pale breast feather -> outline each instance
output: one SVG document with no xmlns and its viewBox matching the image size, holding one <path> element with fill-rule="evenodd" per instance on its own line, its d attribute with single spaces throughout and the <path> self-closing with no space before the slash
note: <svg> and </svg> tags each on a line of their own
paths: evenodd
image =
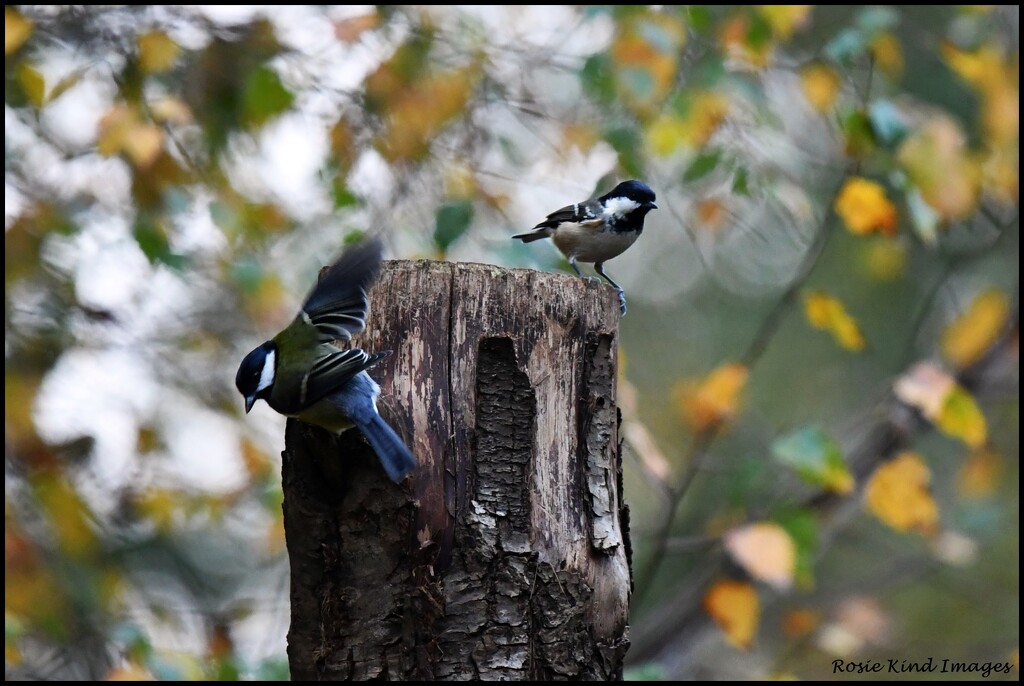
<svg viewBox="0 0 1024 686">
<path fill-rule="evenodd" d="M 595 230 L 590 221 L 583 223 L 568 223 L 562 224 L 552 238 L 556 246 L 568 257 L 584 262 L 593 262 L 609 260 L 625 251 L 635 242 L 639 234 L 635 232 L 617 232 L 605 230 Z"/>
</svg>

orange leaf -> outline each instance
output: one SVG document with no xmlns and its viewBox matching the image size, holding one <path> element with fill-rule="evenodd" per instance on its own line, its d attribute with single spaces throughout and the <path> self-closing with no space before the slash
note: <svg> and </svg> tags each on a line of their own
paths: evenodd
<svg viewBox="0 0 1024 686">
<path fill-rule="evenodd" d="M 732 580 L 717 581 L 710 589 L 703 600 L 704 609 L 722 629 L 729 643 L 745 651 L 752 643 L 758 627 L 760 607 L 756 590 L 751 584 Z"/>
<path fill-rule="evenodd" d="M 11 7 L 5 7 L 5 56 L 9 56 L 19 48 L 30 36 L 34 29 L 34 23 L 24 17 Z"/>
<path fill-rule="evenodd" d="M 780 590 L 788 589 L 792 585 L 797 559 L 796 547 L 792 539 L 783 527 L 770 522 L 759 522 L 729 531 L 724 538 L 724 546 L 736 562 L 754 578 L 770 584 Z"/>
<path fill-rule="evenodd" d="M 1000 291 L 990 290 L 978 295 L 967 310 L 953 321 L 943 333 L 941 342 L 944 356 L 957 367 L 966 367 L 978 361 L 997 339 L 1007 320 L 1010 308 L 1009 301 L 1006 295 Z"/>
<path fill-rule="evenodd" d="M 676 401 L 684 421 L 696 430 L 702 430 L 714 425 L 728 421 L 733 417 L 738 407 L 739 395 L 746 383 L 750 371 L 745 366 L 737 363 L 727 363 L 715 369 L 704 379 L 697 384 L 685 383 L 676 389 Z"/>
<path fill-rule="evenodd" d="M 939 516 L 938 509 L 929 489 L 930 471 L 919 454 L 907 451 L 879 467 L 869 479 L 865 492 L 867 509 L 893 529 L 903 532 L 914 531 L 924 534 L 932 534 L 937 531 Z"/>
<path fill-rule="evenodd" d="M 340 40 L 347 43 L 355 42 L 363 33 L 378 26 L 380 19 L 378 14 L 374 13 L 347 18 L 339 21 L 335 23 L 335 36 Z"/>
<path fill-rule="evenodd" d="M 807 609 L 797 609 L 787 612 L 784 616 L 782 622 L 782 631 L 788 636 L 794 638 L 800 638 L 809 634 L 817 628 L 821 620 L 820 616 L 817 612 Z"/>
<path fill-rule="evenodd" d="M 999 454 L 988 448 L 982 448 L 971 453 L 961 466 L 957 479 L 958 492 L 964 497 L 975 499 L 987 498 L 995 492 L 1000 477 L 1003 471 L 1003 461 Z"/>
</svg>

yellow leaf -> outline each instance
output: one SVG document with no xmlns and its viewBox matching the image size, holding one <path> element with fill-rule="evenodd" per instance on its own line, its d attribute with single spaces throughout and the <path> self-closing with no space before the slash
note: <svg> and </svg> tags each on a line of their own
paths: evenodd
<svg viewBox="0 0 1024 686">
<path fill-rule="evenodd" d="M 181 52 L 181 47 L 162 31 L 150 31 L 137 37 L 139 57 L 139 65 L 142 71 L 147 74 L 161 73 L 170 69 Z"/>
<path fill-rule="evenodd" d="M 751 646 L 758 627 L 760 607 L 756 590 L 751 584 L 732 580 L 717 581 L 710 589 L 703 600 L 704 609 L 722 629 L 729 643 L 744 650 Z"/>
<path fill-rule="evenodd" d="M 792 539 L 782 526 L 769 522 L 761 522 L 730 530 L 724 537 L 724 546 L 736 562 L 754 578 L 767 583 L 782 591 L 792 586 L 797 558 L 796 547 Z"/>
<path fill-rule="evenodd" d="M 979 360 L 998 338 L 1009 316 L 1010 306 L 1008 297 L 1000 291 L 988 290 L 977 296 L 967 310 L 953 321 L 942 334 L 941 345 L 942 351 L 947 360 L 961 368 L 969 366 Z"/>
<path fill-rule="evenodd" d="M 166 122 L 176 124 L 185 124 L 190 123 L 193 119 L 192 113 L 188 106 L 182 101 L 172 97 L 165 97 L 152 104 L 150 109 L 152 113 L 154 120 L 158 122 Z"/>
<path fill-rule="evenodd" d="M 927 204 L 937 212 L 942 219 L 949 220 L 961 219 L 973 212 L 977 205 L 980 195 L 981 170 L 977 161 L 970 153 L 963 132 L 953 119 L 944 115 L 937 115 L 913 132 L 901 143 L 896 156 L 898 161 Z"/>
<path fill-rule="evenodd" d="M 819 112 L 825 113 L 830 111 L 840 92 L 841 80 L 837 72 L 829 66 L 819 63 L 814 63 L 804 68 L 801 73 L 801 87 L 805 97 L 812 106 Z"/>
<path fill-rule="evenodd" d="M 758 14 L 767 21 L 775 35 L 785 40 L 791 37 L 794 32 L 806 24 L 812 9 L 812 5 L 758 5 L 754 7 Z"/>
<path fill-rule="evenodd" d="M 9 7 L 5 7 L 5 56 L 9 56 L 19 48 L 29 38 L 33 31 L 35 25 L 32 21 L 25 18 L 13 8 Z"/>
<path fill-rule="evenodd" d="M 869 511 L 890 527 L 901 532 L 913 531 L 928 535 L 937 533 L 939 517 L 938 509 L 929 489 L 930 471 L 919 454 L 907 451 L 879 467 L 870 478 L 865 489 L 866 504 Z"/>
<path fill-rule="evenodd" d="M 33 484 L 37 500 L 45 513 L 50 524 L 64 553 L 75 558 L 81 558 L 89 556 L 97 550 L 98 543 L 91 521 L 91 516 L 87 506 L 73 487 L 66 479 L 55 473 L 46 473 L 38 475 Z"/>
<path fill-rule="evenodd" d="M 896 208 L 887 197 L 884 188 L 875 182 L 854 176 L 846 181 L 837 198 L 835 205 L 836 212 L 842 219 L 848 230 L 855 235 L 863 235 L 874 232 L 892 235 L 897 229 L 898 214 Z"/>
<path fill-rule="evenodd" d="M 108 156 L 123 153 L 139 168 L 144 169 L 148 168 L 154 163 L 162 149 L 163 131 L 153 123 L 144 120 L 136 108 L 123 105 L 116 105 L 101 119 L 97 148 L 99 153 Z"/>
<path fill-rule="evenodd" d="M 983 414 L 973 397 L 967 390 L 959 386 L 955 386 L 946 396 L 938 415 L 934 420 L 935 426 L 948 435 L 962 440 L 969 448 L 978 449 L 984 446 L 987 441 L 987 423 Z"/>
<path fill-rule="evenodd" d="M 727 363 L 715 369 L 704 379 L 697 384 L 684 382 L 675 390 L 676 400 L 683 420 L 696 430 L 702 430 L 714 425 L 729 421 L 734 415 L 738 406 L 739 394 L 743 390 L 750 371 L 743 365 L 735 363 Z"/>
<path fill-rule="evenodd" d="M 671 114 L 663 114 L 654 121 L 646 130 L 647 145 L 656 156 L 667 157 L 684 145 L 689 131 L 685 121 L 681 117 Z"/>
<path fill-rule="evenodd" d="M 962 497 L 974 499 L 982 499 L 991 496 L 995 491 L 1003 471 L 1003 462 L 999 454 L 988 448 L 982 448 L 971 453 L 961 466 L 957 479 L 958 491 Z"/>
<path fill-rule="evenodd" d="M 22 63 L 19 67 L 17 73 L 19 81 L 28 100 L 34 107 L 39 108 L 44 104 L 46 90 L 44 78 L 40 72 L 26 63 Z"/>
<path fill-rule="evenodd" d="M 895 79 L 902 74 L 904 66 L 903 53 L 899 39 L 892 34 L 887 32 L 878 34 L 872 41 L 869 47 L 876 65 L 888 76 Z"/>
<path fill-rule="evenodd" d="M 447 166 L 444 175 L 445 194 L 450 198 L 459 199 L 471 199 L 476 195 L 478 190 L 475 176 L 470 168 L 464 164 L 453 162 Z"/>
<path fill-rule="evenodd" d="M 805 297 L 804 306 L 806 318 L 813 327 L 830 332 L 838 344 L 845 349 L 855 352 L 862 351 L 866 346 L 866 342 L 855 320 L 849 315 L 840 301 L 832 296 L 819 291 L 813 291 Z"/>
<path fill-rule="evenodd" d="M 710 92 L 701 92 L 692 98 L 685 120 L 684 139 L 691 147 L 698 148 L 704 145 L 717 130 L 729 113 L 730 105 L 728 98 L 720 93 Z"/>
<path fill-rule="evenodd" d="M 140 498 L 138 505 L 140 512 L 154 523 L 158 530 L 165 533 L 171 531 L 174 527 L 179 509 L 179 498 L 176 492 L 166 489 L 150 489 Z"/>
</svg>

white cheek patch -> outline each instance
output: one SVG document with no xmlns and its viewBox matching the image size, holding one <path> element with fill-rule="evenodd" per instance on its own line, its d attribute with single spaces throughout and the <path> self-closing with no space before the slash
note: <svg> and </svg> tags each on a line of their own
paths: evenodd
<svg viewBox="0 0 1024 686">
<path fill-rule="evenodd" d="M 276 351 L 270 350 L 265 357 L 257 392 L 265 389 L 269 387 L 273 384 L 275 376 L 275 363 Z"/>
<path fill-rule="evenodd" d="M 625 197 L 612 198 L 606 201 L 603 215 L 605 219 L 613 217 L 621 217 L 630 213 L 640 207 L 640 204 L 633 200 Z"/>
</svg>

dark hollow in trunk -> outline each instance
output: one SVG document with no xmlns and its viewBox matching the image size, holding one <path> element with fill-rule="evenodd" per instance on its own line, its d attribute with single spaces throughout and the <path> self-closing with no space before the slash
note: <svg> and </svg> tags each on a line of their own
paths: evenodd
<svg viewBox="0 0 1024 686">
<path fill-rule="evenodd" d="M 283 468 L 285 530 L 291 566 L 291 620 L 287 650 L 293 679 L 490 680 L 620 680 L 628 639 L 628 602 L 631 589 L 628 513 L 622 501 L 616 386 L 618 301 L 613 289 L 574 277 L 482 265 L 423 261 L 389 261 L 372 293 L 368 329 L 354 343 L 370 351 L 393 350 L 371 374 L 381 385 L 380 413 L 406 440 L 419 462 L 418 470 L 401 485 L 391 484 L 358 430 L 335 435 L 295 420 L 288 420 Z"/>
</svg>

